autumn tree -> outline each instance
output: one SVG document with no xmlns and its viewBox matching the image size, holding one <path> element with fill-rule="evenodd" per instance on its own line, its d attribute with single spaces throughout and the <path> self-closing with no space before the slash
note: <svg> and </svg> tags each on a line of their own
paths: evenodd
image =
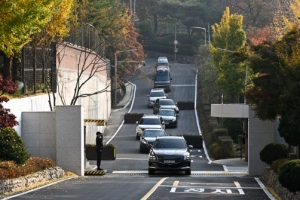
<svg viewBox="0 0 300 200">
<path fill-rule="evenodd" d="M 212 54 L 214 64 L 218 71 L 218 76 L 217 83 L 223 91 L 231 95 L 230 101 L 235 102 L 240 97 L 244 90 L 245 86 L 245 80 L 246 60 L 242 60 L 241 62 L 233 62 L 230 57 L 231 52 L 242 50 L 244 48 L 246 41 L 246 36 L 245 32 L 242 27 L 243 25 L 243 16 L 235 14 L 230 14 L 229 8 L 227 7 L 223 15 L 220 23 L 218 25 L 217 23 L 212 26 L 212 34 L 213 40 L 210 44 L 210 51 Z"/>
<path fill-rule="evenodd" d="M 278 130 L 280 134 L 289 145 L 300 146 L 300 128 L 299 113 L 300 111 L 299 100 L 300 89 L 299 91 L 300 68 L 300 54 L 299 47 L 300 31 L 298 26 L 294 25 L 294 28 L 286 34 L 284 36 L 281 40 L 271 43 L 264 43 L 257 46 L 252 46 L 252 52 L 253 54 L 250 58 L 250 66 L 257 75 L 257 76 L 253 81 L 253 87 L 249 89 L 246 93 L 247 100 L 250 104 L 255 105 L 254 110 L 256 115 L 263 120 L 274 120 L 278 117 L 280 122 Z"/>
<path fill-rule="evenodd" d="M 9 100 L 5 95 L 5 93 L 12 94 L 13 94 L 17 91 L 18 87 L 16 83 L 14 81 L 13 82 L 11 77 L 10 77 L 3 79 L 2 74 L 0 74 L 0 128 L 12 127 L 19 124 L 18 123 L 16 120 L 16 116 L 14 114 L 10 113 L 10 109 L 7 109 L 3 107 L 2 103 L 4 102 L 8 102 Z"/>
</svg>

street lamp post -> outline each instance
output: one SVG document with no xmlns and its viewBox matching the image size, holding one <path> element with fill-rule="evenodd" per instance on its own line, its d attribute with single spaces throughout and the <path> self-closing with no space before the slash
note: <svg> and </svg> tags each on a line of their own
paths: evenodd
<svg viewBox="0 0 300 200">
<path fill-rule="evenodd" d="M 205 47 L 206 45 L 206 28 L 200 27 L 192 27 L 190 28 L 203 29 L 205 32 Z"/>
<path fill-rule="evenodd" d="M 135 51 L 138 49 L 129 49 L 131 50 L 117 51 L 116 51 L 114 55 L 115 57 L 114 72 L 115 72 L 114 75 L 114 91 L 115 89 L 114 94 L 115 92 L 114 97 L 115 97 L 114 100 L 114 107 L 116 107 L 117 103 L 117 62 L 118 64 L 117 57 L 118 53 L 131 51 Z M 119 62 L 121 62 L 120 60 Z"/>
<path fill-rule="evenodd" d="M 176 63 L 176 54 L 177 50 L 176 45 L 177 43 L 176 36 L 178 23 L 176 23 L 174 24 L 175 30 L 175 34 L 174 47 L 174 60 Z"/>
</svg>

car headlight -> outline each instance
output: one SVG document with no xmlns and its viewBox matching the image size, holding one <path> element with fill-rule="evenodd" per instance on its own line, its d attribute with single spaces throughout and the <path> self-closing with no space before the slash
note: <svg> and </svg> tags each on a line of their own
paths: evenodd
<svg viewBox="0 0 300 200">
<path fill-rule="evenodd" d="M 184 160 L 191 160 L 190 154 L 188 153 L 187 152 L 184 156 Z"/>
<path fill-rule="evenodd" d="M 173 117 L 172 122 L 175 122 L 177 120 L 174 118 Z"/>
<path fill-rule="evenodd" d="M 145 144 L 149 143 L 144 139 L 143 139 L 140 141 L 144 144 Z"/>
<path fill-rule="evenodd" d="M 157 160 L 155 153 L 152 151 L 151 150 L 148 156 L 149 160 Z"/>
</svg>

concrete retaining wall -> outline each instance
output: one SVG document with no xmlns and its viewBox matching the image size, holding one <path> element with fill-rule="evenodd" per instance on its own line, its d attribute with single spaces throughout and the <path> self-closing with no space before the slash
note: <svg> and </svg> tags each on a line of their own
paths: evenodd
<svg viewBox="0 0 300 200">
<path fill-rule="evenodd" d="M 52 158 L 58 166 L 71 171 L 82 176 L 84 175 L 84 134 L 83 129 L 84 125 L 83 116 L 83 106 L 56 106 L 54 112 L 24 112 L 22 116 L 24 123 L 22 123 L 22 128 L 23 132 L 22 137 L 28 151 L 31 156 Z"/>
<path fill-rule="evenodd" d="M 42 183 L 46 181 L 55 179 L 60 178 L 64 176 L 64 170 L 59 167 L 54 167 L 56 168 L 50 168 L 43 171 L 32 174 L 24 177 L 11 179 L 1 180 L 0 181 L 0 191 L 4 194 L 8 192 L 12 192 L 19 191 L 31 186 L 35 185 L 39 183 Z"/>
</svg>

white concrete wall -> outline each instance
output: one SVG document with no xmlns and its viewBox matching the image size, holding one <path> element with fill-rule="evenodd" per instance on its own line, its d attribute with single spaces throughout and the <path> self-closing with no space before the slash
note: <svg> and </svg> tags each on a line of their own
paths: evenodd
<svg viewBox="0 0 300 200">
<path fill-rule="evenodd" d="M 25 123 L 22 123 L 22 138 L 28 152 L 31 156 L 38 157 L 46 157 L 56 161 L 56 119 L 55 112 L 50 111 L 46 112 L 22 112 L 22 118 Z"/>
<path fill-rule="evenodd" d="M 103 91 L 96 95 L 86 97 L 77 99 L 76 105 L 82 105 L 84 108 L 84 119 L 101 119 L 106 120 L 109 118 L 111 111 L 111 92 L 110 80 L 107 76 L 106 64 L 105 60 L 99 59 L 96 54 L 90 53 L 86 54 L 82 53 L 83 49 L 74 46 L 68 45 L 58 45 L 57 49 L 58 49 L 57 63 L 58 67 L 58 89 L 63 97 L 65 105 L 69 105 L 73 97 L 78 77 L 78 71 L 83 72 L 80 78 L 80 83 L 84 82 L 88 79 L 91 68 L 96 66 L 99 67 L 99 71 L 83 85 L 82 89 L 79 91 L 79 95 L 84 94 L 91 94 L 98 91 Z M 86 126 L 86 144 L 95 144 L 95 134 L 98 130 L 104 132 L 105 126 Z M 61 98 L 57 94 L 57 105 L 63 105 Z M 81 67 L 85 65 L 86 69 L 83 71 Z M 77 67 L 79 63 L 81 66 Z M 94 63 L 96 64 L 89 64 Z"/>
<path fill-rule="evenodd" d="M 249 112 L 249 116 L 248 137 L 248 143 L 249 141 L 248 150 L 248 174 L 251 176 L 259 176 L 263 174 L 266 166 L 267 166 L 267 164 L 261 161 L 260 158 L 260 151 L 268 144 L 274 142 L 274 122 L 268 121 L 263 121 L 257 118 L 254 112 L 250 107 Z"/>
<path fill-rule="evenodd" d="M 83 106 L 56 106 L 55 110 L 56 116 L 56 164 L 64 169 L 67 169 L 79 175 L 84 176 L 84 136 L 83 123 L 84 125 L 83 118 Z"/>
<path fill-rule="evenodd" d="M 9 102 L 5 103 L 4 101 L 3 105 L 5 108 L 9 108 L 10 109 L 12 114 L 13 114 L 17 117 L 16 119 L 19 123 L 19 125 L 14 127 L 14 128 L 18 133 L 21 137 L 22 136 L 22 132 L 21 128 L 22 122 L 22 112 L 31 111 L 50 111 L 50 108 L 48 102 L 49 100 L 48 95 L 44 94 L 40 95 L 34 96 L 29 96 L 25 98 L 21 98 L 11 99 Z"/>
</svg>

